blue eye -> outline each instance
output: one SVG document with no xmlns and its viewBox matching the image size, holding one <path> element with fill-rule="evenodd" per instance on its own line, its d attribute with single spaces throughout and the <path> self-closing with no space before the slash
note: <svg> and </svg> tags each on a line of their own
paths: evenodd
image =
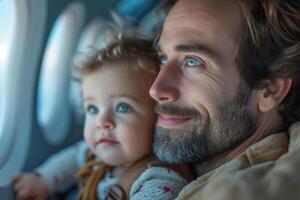
<svg viewBox="0 0 300 200">
<path fill-rule="evenodd" d="M 204 63 L 201 59 L 193 57 L 187 57 L 184 62 L 184 66 L 187 67 L 193 67 L 191 68 L 195 67 L 199 67 L 204 66 Z"/>
<path fill-rule="evenodd" d="M 162 55 L 161 57 L 160 55 L 160 65 L 163 65 L 167 63 L 167 56 Z"/>
<path fill-rule="evenodd" d="M 86 108 L 86 113 L 89 114 L 96 114 L 100 111 L 99 110 L 96 106 L 92 105 L 88 105 Z"/>
<path fill-rule="evenodd" d="M 128 113 L 133 111 L 133 108 L 129 105 L 125 103 L 119 103 L 116 108 L 116 112 L 123 113 Z"/>
</svg>

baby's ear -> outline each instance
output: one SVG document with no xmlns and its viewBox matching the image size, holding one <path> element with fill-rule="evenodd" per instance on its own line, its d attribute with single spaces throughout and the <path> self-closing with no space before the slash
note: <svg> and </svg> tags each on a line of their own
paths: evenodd
<svg viewBox="0 0 300 200">
<path fill-rule="evenodd" d="M 273 109 L 279 105 L 283 100 L 289 91 L 292 85 L 292 79 L 290 78 L 276 78 L 269 80 L 265 87 L 258 92 L 258 110 L 261 112 L 267 112 Z"/>
</svg>

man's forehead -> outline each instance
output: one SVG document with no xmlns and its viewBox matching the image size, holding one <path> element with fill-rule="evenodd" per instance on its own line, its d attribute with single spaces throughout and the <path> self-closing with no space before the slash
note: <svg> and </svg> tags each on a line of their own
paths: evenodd
<svg viewBox="0 0 300 200">
<path fill-rule="evenodd" d="M 233 36 L 236 40 L 240 32 L 241 26 L 241 17 L 239 7 L 236 1 L 232 0 L 221 1 L 219 0 L 179 0 L 170 11 L 165 21 L 165 22 L 162 34 L 165 32 L 172 33 L 176 29 L 184 33 L 193 32 L 201 35 L 202 32 L 206 32 L 205 29 L 208 28 L 212 31 L 220 32 L 221 31 L 225 34 L 227 33 Z"/>
<path fill-rule="evenodd" d="M 236 0 L 178 0 L 177 2 L 172 9 L 171 9 L 167 18 L 173 18 L 175 19 L 179 17 L 185 17 L 189 15 L 193 17 L 200 18 L 198 17 L 203 18 L 203 20 L 215 21 L 216 20 L 222 20 L 224 17 L 229 20 L 234 20 L 238 16 L 239 19 L 240 15 L 240 9 Z"/>
<path fill-rule="evenodd" d="M 208 2 L 207 4 L 206 1 L 200 0 L 179 0 L 170 11 L 166 19 L 166 23 L 174 23 L 176 24 L 177 19 L 186 19 L 186 18 L 190 19 L 190 17 L 194 18 L 193 22 L 201 20 L 202 21 L 215 21 L 215 15 L 210 11 L 211 7 Z M 186 21 L 187 24 L 190 21 Z"/>
</svg>

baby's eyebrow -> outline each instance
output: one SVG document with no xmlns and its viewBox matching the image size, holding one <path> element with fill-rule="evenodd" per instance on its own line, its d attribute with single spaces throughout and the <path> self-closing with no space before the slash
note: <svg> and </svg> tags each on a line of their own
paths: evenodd
<svg viewBox="0 0 300 200">
<path fill-rule="evenodd" d="M 87 96 L 89 97 L 84 97 L 83 99 L 84 103 L 86 101 L 91 101 L 95 99 L 92 97 Z"/>
<path fill-rule="evenodd" d="M 112 95 L 112 98 L 126 98 L 134 101 L 139 103 L 141 101 L 139 99 L 131 95 L 127 94 L 121 94 L 117 95 Z"/>
</svg>

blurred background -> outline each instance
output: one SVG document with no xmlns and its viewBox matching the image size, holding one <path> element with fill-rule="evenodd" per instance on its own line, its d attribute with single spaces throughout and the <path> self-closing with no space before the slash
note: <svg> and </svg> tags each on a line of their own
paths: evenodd
<svg viewBox="0 0 300 200">
<path fill-rule="evenodd" d="M 163 1 L 159 0 L 21 0 L 0 0 L 0 200 L 7 200 L 14 199 L 11 183 L 11 177 L 16 173 L 30 171 L 39 165 L 52 154 L 67 146 L 71 145 L 82 138 L 82 131 L 84 118 L 81 110 L 80 91 L 77 83 L 72 80 L 71 72 L 72 60 L 75 53 L 87 47 L 92 46 L 99 48 L 109 39 L 105 33 L 111 22 L 120 22 L 125 30 L 130 30 L 132 26 L 136 27 L 139 33 L 149 38 L 155 37 L 164 18 L 164 14 L 158 8 Z"/>
</svg>

